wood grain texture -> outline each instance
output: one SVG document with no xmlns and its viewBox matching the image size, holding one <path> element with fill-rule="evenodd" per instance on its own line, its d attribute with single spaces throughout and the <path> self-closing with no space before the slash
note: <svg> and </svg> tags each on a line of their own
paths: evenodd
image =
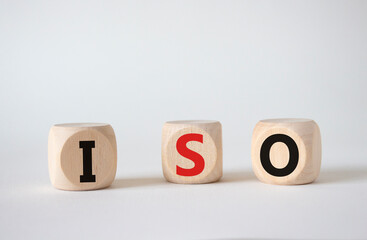
<svg viewBox="0 0 367 240">
<path fill-rule="evenodd" d="M 270 119 L 258 121 L 254 129 L 252 139 L 252 147 L 251 154 L 253 170 L 258 179 L 266 183 L 284 185 L 304 184 L 312 182 L 318 177 L 320 171 L 321 161 L 321 137 L 319 127 L 313 120 L 305 119 Z M 298 159 L 298 163 L 293 172 L 285 176 L 275 176 L 266 171 L 261 161 L 260 154 L 264 141 L 274 134 L 283 134 L 293 139 L 297 146 L 299 155 Z M 287 145 L 282 142 L 277 142 L 272 145 L 268 154 L 272 165 L 278 169 L 284 169 L 289 162 L 290 158 L 290 151 Z"/>
<path fill-rule="evenodd" d="M 117 150 L 115 134 L 112 128 L 109 124 L 95 123 L 74 123 L 72 124 L 59 124 L 55 125 L 50 129 L 48 143 L 48 155 L 50 179 L 54 187 L 64 190 L 90 190 L 108 187 L 113 181 L 115 177 L 117 165 Z M 95 175 L 95 182 L 81 182 L 80 177 L 83 173 L 83 149 L 79 147 L 80 141 L 95 141 L 95 146 L 92 150 L 92 174 Z"/>
<path fill-rule="evenodd" d="M 162 130 L 162 166 L 164 175 L 167 181 L 175 183 L 188 183 L 192 184 L 197 183 L 208 183 L 218 181 L 222 176 L 222 128 L 220 122 L 216 121 L 193 120 L 191 121 L 173 121 L 165 123 Z M 191 150 L 201 155 L 205 162 L 205 166 L 201 173 L 193 176 L 183 176 L 177 174 L 177 166 L 186 169 L 191 169 L 195 167 L 195 162 L 180 154 L 177 150 L 177 142 L 179 138 L 187 134 L 193 134 L 191 133 L 202 135 L 203 142 L 193 141 L 187 142 L 186 147 Z"/>
</svg>

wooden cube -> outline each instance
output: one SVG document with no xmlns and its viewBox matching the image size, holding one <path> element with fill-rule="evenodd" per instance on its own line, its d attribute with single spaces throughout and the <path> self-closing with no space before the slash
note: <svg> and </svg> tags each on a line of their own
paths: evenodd
<svg viewBox="0 0 367 240">
<path fill-rule="evenodd" d="M 284 185 L 304 184 L 312 182 L 318 177 L 320 171 L 321 161 L 321 139 L 319 127 L 313 120 L 305 119 L 270 119 L 262 120 L 257 123 L 254 129 L 252 139 L 252 149 L 251 153 L 253 170 L 258 179 L 266 183 Z"/>
<path fill-rule="evenodd" d="M 179 183 L 208 183 L 216 181 L 220 179 L 222 175 L 222 131 L 220 122 L 216 121 L 210 121 L 195 120 L 191 121 L 171 121 L 164 124 L 162 134 L 162 165 L 164 175 L 168 182 Z"/>
<path fill-rule="evenodd" d="M 88 190 L 104 188 L 110 186 L 115 177 L 117 165 L 117 149 L 115 135 L 113 129 L 109 124 L 95 123 L 71 123 L 69 124 L 56 124 L 50 129 L 48 144 L 49 173 L 51 181 L 54 187 L 64 190 Z"/>
</svg>

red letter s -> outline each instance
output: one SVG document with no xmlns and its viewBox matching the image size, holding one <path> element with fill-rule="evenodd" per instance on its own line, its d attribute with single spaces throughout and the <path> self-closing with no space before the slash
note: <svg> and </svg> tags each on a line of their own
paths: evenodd
<svg viewBox="0 0 367 240">
<path fill-rule="evenodd" d="M 194 176 L 200 174 L 204 169 L 205 163 L 203 157 L 199 154 L 191 150 L 186 147 L 186 144 L 191 141 L 197 141 L 201 143 L 203 143 L 203 135 L 201 134 L 196 134 L 192 133 L 190 134 L 186 134 L 180 137 L 177 141 L 176 146 L 178 153 L 182 156 L 191 160 L 195 163 L 194 167 L 190 169 L 185 169 L 178 166 L 176 166 L 176 173 L 181 176 Z"/>
</svg>

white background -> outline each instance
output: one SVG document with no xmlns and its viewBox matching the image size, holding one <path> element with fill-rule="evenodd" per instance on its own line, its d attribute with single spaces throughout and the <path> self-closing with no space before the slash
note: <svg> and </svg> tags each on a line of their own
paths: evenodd
<svg viewBox="0 0 367 240">
<path fill-rule="evenodd" d="M 132 239 L 139 238 L 190 239 L 255 238 L 350 239 L 367 238 L 367 147 L 367 96 L 367 1 L 58 1 L 34 1 L 0 0 L 0 199 L 0 239 Z M 109 189 L 87 192 L 67 192 L 54 189 L 48 178 L 47 155 L 47 140 L 49 128 L 54 124 L 66 122 L 108 122 L 115 128 L 118 146 L 118 168 L 115 182 Z M 252 173 L 250 151 L 252 129 L 259 119 L 280 117 L 302 117 L 314 119 L 320 126 L 323 144 L 323 160 L 320 178 L 314 184 L 299 186 L 275 186 L 260 183 Z M 224 178 L 218 183 L 202 185 L 178 185 L 165 182 L 162 175 L 160 153 L 161 129 L 164 121 L 181 119 L 215 119 L 223 124 Z"/>
</svg>

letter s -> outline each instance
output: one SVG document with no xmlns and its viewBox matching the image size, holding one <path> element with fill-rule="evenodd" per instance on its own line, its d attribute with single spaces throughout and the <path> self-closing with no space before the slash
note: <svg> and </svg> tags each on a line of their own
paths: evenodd
<svg viewBox="0 0 367 240">
<path fill-rule="evenodd" d="M 186 134 L 181 136 L 177 141 L 176 146 L 178 153 L 182 156 L 189 159 L 194 162 L 195 166 L 193 168 L 189 169 L 182 168 L 178 166 L 176 166 L 176 173 L 181 176 L 195 176 L 201 173 L 204 169 L 205 164 L 204 159 L 201 155 L 187 148 L 186 144 L 191 141 L 196 141 L 202 143 L 203 143 L 203 135 L 201 134 L 189 133 L 191 134 Z"/>
</svg>

